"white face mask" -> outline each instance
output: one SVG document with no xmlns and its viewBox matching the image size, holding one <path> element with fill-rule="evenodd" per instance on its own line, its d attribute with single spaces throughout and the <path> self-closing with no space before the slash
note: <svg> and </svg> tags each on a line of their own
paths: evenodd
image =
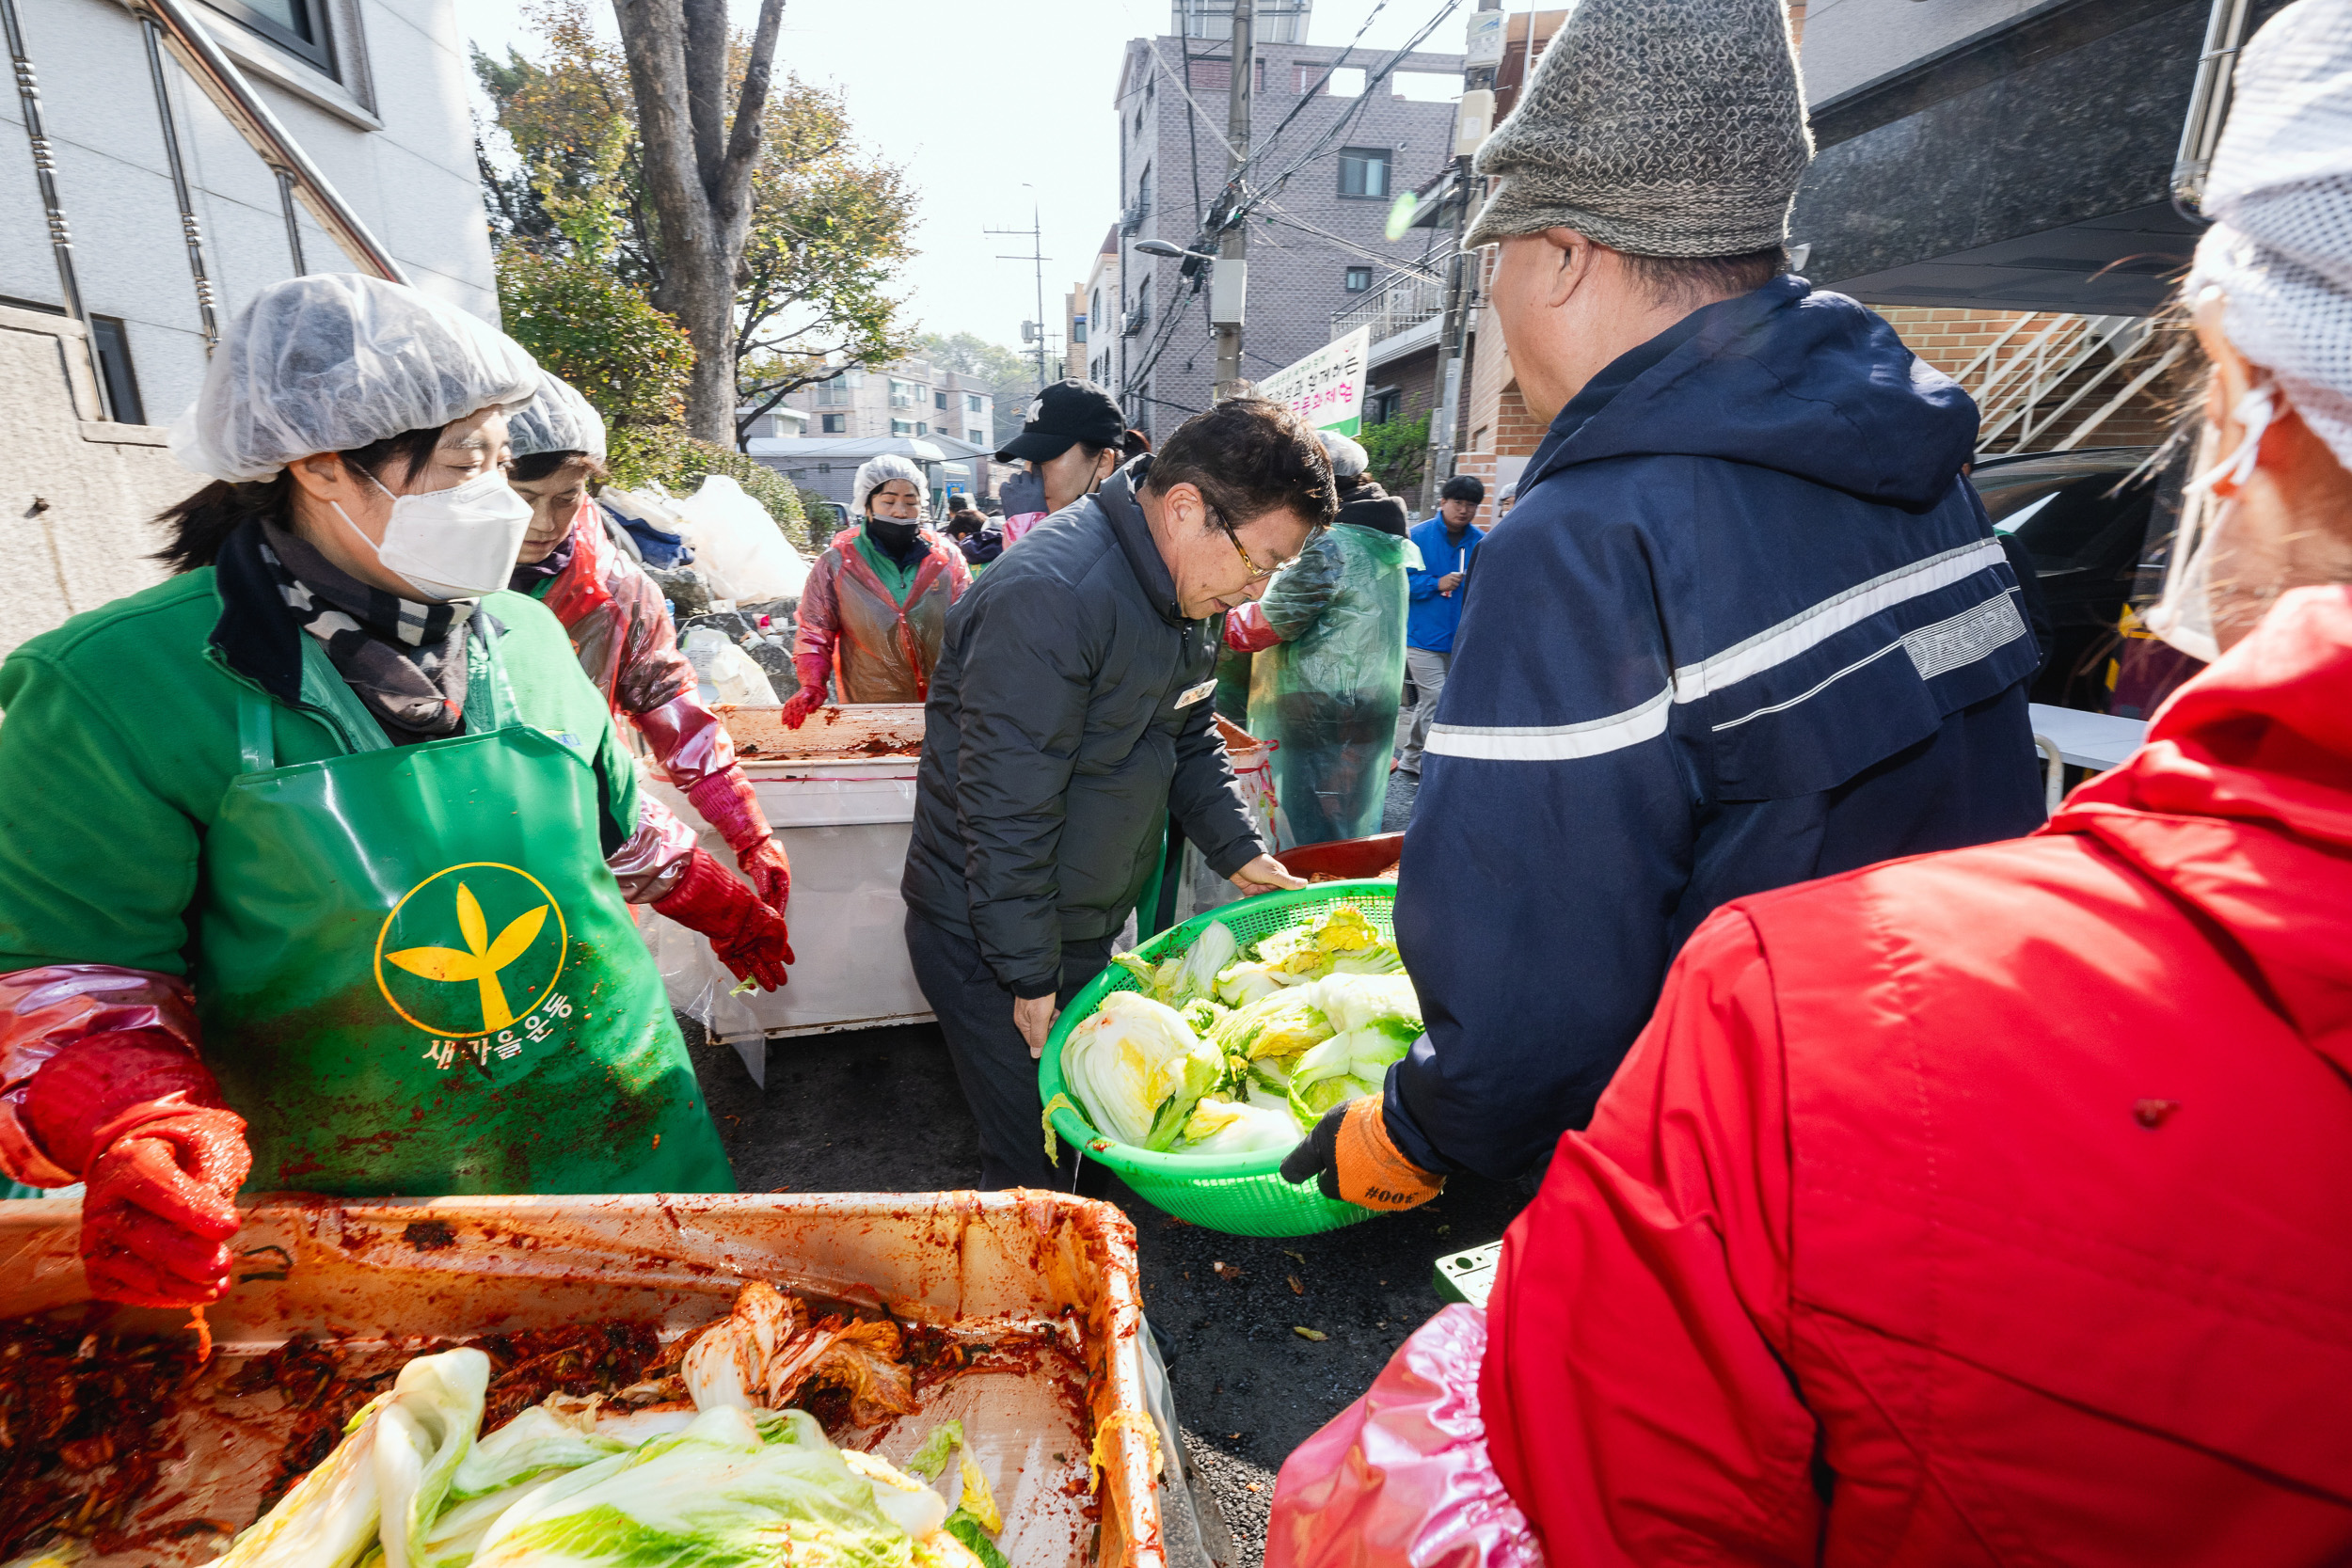
<svg viewBox="0 0 2352 1568">
<path fill-rule="evenodd" d="M 2208 664 L 2220 657 L 2211 603 L 2210 572 L 2214 543 L 2237 502 L 2237 494 L 2256 467 L 2261 441 L 2277 410 L 2276 388 L 2265 381 L 2249 388 L 2232 411 L 2245 432 L 2239 446 L 2229 454 L 2208 465 L 2186 485 L 2180 524 L 2168 561 L 2162 592 L 2144 618 L 2150 631 L 2176 650 Z M 2231 497 L 2216 499 L 2214 486 L 2226 480 L 2234 487 Z M 2208 453 L 2213 436 L 2209 429 L 2200 456 Z"/>
<path fill-rule="evenodd" d="M 533 514 L 530 503 L 512 489 L 502 472 L 495 468 L 449 489 L 411 495 L 391 495 L 391 509 L 381 545 L 368 545 L 378 562 L 429 600 L 445 601 L 473 598 L 506 588 Z M 338 503 L 330 503 L 364 545 L 369 541 Z"/>
</svg>

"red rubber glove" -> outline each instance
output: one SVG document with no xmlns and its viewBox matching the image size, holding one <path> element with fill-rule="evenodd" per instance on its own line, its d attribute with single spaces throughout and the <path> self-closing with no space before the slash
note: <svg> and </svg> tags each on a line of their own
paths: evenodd
<svg viewBox="0 0 2352 1568">
<path fill-rule="evenodd" d="M 698 847 L 675 887 L 653 906 L 660 913 L 707 937 L 715 953 L 739 980 L 752 980 L 768 991 L 787 985 L 786 966 L 794 961 L 787 922 L 714 858 Z"/>
<path fill-rule="evenodd" d="M 229 1291 L 231 1257 L 225 1244 L 242 1223 L 232 1199 L 252 1165 L 243 1119 L 227 1108 L 208 1069 L 183 1044 L 158 1031 L 92 1035 L 58 1052 L 27 1085 L 22 1104 L 23 1120 L 51 1160 L 85 1180 L 81 1250 L 91 1292 L 100 1298 L 135 1306 L 173 1307 L 209 1304 Z"/>
<path fill-rule="evenodd" d="M 1283 640 L 1266 621 L 1262 605 L 1254 600 L 1226 614 L 1224 627 L 1224 640 L 1228 647 L 1237 652 L 1253 653 L 1276 646 Z"/>
<path fill-rule="evenodd" d="M 689 801 L 736 852 L 738 864 L 762 901 L 780 915 L 788 906 L 790 877 L 788 858 L 773 838 L 750 782 L 736 765 L 707 775 L 685 793 Z"/>
<path fill-rule="evenodd" d="M 800 686 L 794 696 L 784 705 L 780 718 L 787 727 L 797 730 L 818 707 L 825 705 L 830 670 L 826 660 L 812 657 L 803 657 L 795 659 L 795 667 Z"/>
</svg>

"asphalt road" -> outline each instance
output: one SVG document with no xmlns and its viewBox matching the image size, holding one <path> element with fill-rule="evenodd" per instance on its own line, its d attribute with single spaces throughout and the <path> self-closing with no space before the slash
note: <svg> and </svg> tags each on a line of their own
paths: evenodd
<svg viewBox="0 0 2352 1568">
<path fill-rule="evenodd" d="M 1276 1473 L 1287 1453 L 1365 1389 L 1394 1349 L 1441 1305 L 1431 1284 L 1436 1258 L 1498 1238 L 1525 1199 L 1517 1188 L 1457 1177 L 1435 1204 L 1318 1236 L 1278 1241 L 1228 1236 L 1176 1222 L 1113 1183 L 1111 1196 L 1136 1226 L 1146 1312 L 1164 1338 L 1186 1447 L 1240 1552 L 1237 1568 L 1258 1568 Z M 730 1048 L 710 1048 L 689 1023 L 695 1062 L 743 1191 L 934 1191 L 970 1187 L 979 1180 L 978 1137 L 935 1026 L 908 1026 L 774 1043 L 762 1093 Z M 1400 827 L 1410 795 L 1402 785 L 1391 794 L 1391 819 Z M 1292 1332 L 1300 1325 L 1328 1336 L 1313 1343 Z"/>
</svg>

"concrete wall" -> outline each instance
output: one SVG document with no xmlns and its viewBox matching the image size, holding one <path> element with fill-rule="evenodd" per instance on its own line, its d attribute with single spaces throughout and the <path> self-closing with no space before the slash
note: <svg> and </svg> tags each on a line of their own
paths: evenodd
<svg viewBox="0 0 2352 1568">
<path fill-rule="evenodd" d="M 337 69 L 331 76 L 200 5 L 195 5 L 280 121 L 421 288 L 495 321 L 493 268 L 473 157 L 465 52 L 453 0 L 327 0 Z M 192 399 L 205 368 L 199 313 L 139 25 L 114 0 L 19 0 L 27 51 L 38 71 L 85 301 L 90 312 L 124 320 L 147 419 L 166 424 Z M 165 72 L 223 324 L 262 287 L 296 273 L 275 178 L 167 54 Z M 0 95 L 0 295 L 56 305 L 62 300 L 16 94 Z M 306 271 L 350 270 L 353 264 L 306 215 L 300 220 Z M 0 391 L 0 413 L 14 412 L 10 395 Z"/>
<path fill-rule="evenodd" d="M 7 388 L 8 439 L 0 442 L 0 655 L 69 617 L 159 581 L 164 568 L 148 558 L 163 539 L 151 518 L 201 483 L 169 457 L 161 428 L 100 421 L 81 326 L 58 315 L 0 307 L 0 388 Z"/>
</svg>

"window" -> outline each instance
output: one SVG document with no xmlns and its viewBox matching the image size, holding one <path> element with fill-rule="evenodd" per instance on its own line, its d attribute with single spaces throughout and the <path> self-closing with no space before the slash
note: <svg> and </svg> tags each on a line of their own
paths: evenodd
<svg viewBox="0 0 2352 1568">
<path fill-rule="evenodd" d="M 891 434 L 898 436 L 912 436 L 914 432 L 913 422 L 894 418 L 891 421 Z"/>
<path fill-rule="evenodd" d="M 943 390 L 935 390 L 933 396 L 933 404 L 935 408 L 941 410 L 948 409 L 950 405 L 948 393 Z"/>
<path fill-rule="evenodd" d="M 918 406 L 920 389 L 912 382 L 892 378 L 889 382 L 889 405 L 893 408 L 911 408 Z"/>
<path fill-rule="evenodd" d="M 1402 389 L 1395 388 L 1374 388 L 1365 399 L 1362 422 L 1366 428 L 1389 422 L 1397 417 L 1402 399 Z"/>
<path fill-rule="evenodd" d="M 1386 199 L 1390 194 L 1390 166 L 1391 154 L 1389 150 L 1361 148 L 1343 148 L 1339 159 L 1339 196 Z"/>
<path fill-rule="evenodd" d="M 1418 71 L 1398 71 L 1391 76 L 1391 89 L 1395 96 L 1412 102 L 1434 103 L 1451 103 L 1459 98 L 1463 90 L 1462 75 Z"/>
<path fill-rule="evenodd" d="M 1151 165 L 1146 164 L 1137 182 L 1136 208 L 1139 213 L 1149 213 L 1152 207 L 1152 172 Z"/>
<path fill-rule="evenodd" d="M 846 416 L 842 414 L 829 413 L 820 416 L 822 434 L 836 435 L 846 433 Z"/>
<path fill-rule="evenodd" d="M 1071 319 L 1068 341 L 1074 344 L 1084 344 L 1088 340 L 1088 317 L 1083 314 L 1076 314 Z"/>
<path fill-rule="evenodd" d="M 113 419 L 119 423 L 145 424 L 143 404 L 132 361 L 125 325 L 120 319 L 105 316 L 90 317 L 93 345 L 104 381 L 108 405 Z"/>
<path fill-rule="evenodd" d="M 1372 279 L 1372 269 L 1368 266 L 1351 266 L 1344 269 L 1343 287 L 1347 293 L 1359 293 L 1369 291 Z"/>
<path fill-rule="evenodd" d="M 985 404 L 983 396 L 978 394 L 965 394 L 965 408 L 968 413 L 977 414 L 985 412 Z"/>
<path fill-rule="evenodd" d="M 1342 98 L 1360 97 L 1365 93 L 1366 72 L 1362 67 L 1341 67 L 1332 70 L 1326 90 L 1330 96 Z"/>
<path fill-rule="evenodd" d="M 849 407 L 851 403 L 850 388 L 847 377 L 843 376 L 818 383 L 815 389 L 815 404 L 820 407 Z"/>
<path fill-rule="evenodd" d="M 326 15 L 326 0 L 207 0 L 211 6 L 278 47 L 332 76 L 334 66 Z"/>
<path fill-rule="evenodd" d="M 984 446 L 988 444 L 985 431 L 977 429 L 967 429 L 965 433 L 965 439 L 968 443 L 977 446 Z"/>
<path fill-rule="evenodd" d="M 930 431 L 930 423 L 918 421 L 914 426 L 914 433 L 916 436 L 928 436 Z"/>
</svg>

